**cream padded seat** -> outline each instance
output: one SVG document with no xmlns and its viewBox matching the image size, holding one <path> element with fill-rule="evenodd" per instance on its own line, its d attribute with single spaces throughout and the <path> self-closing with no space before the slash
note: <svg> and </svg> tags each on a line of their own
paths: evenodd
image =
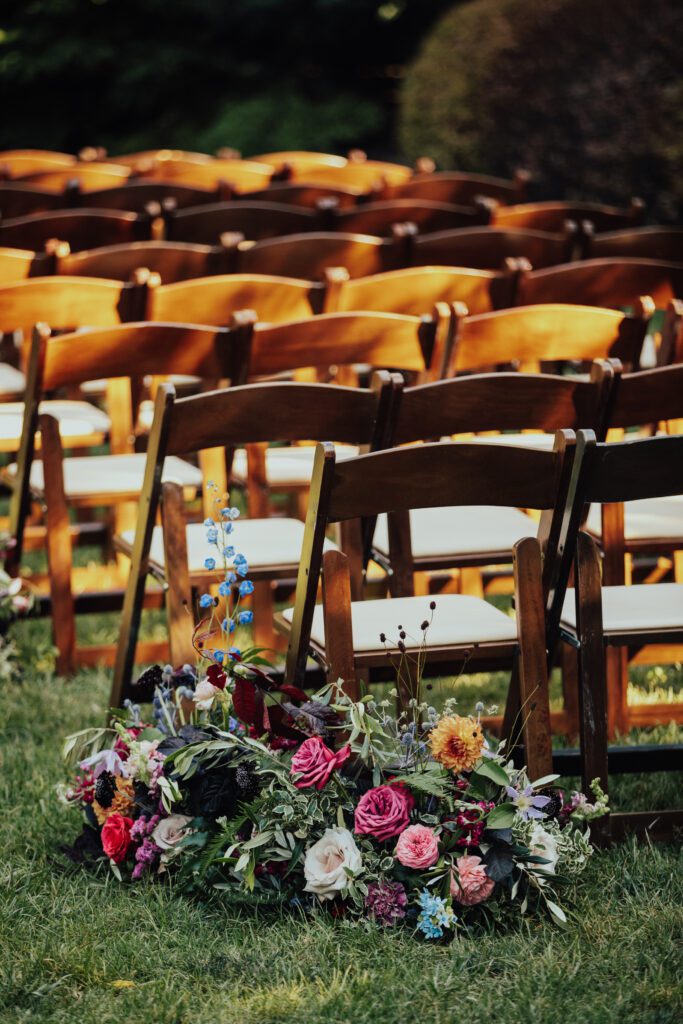
<svg viewBox="0 0 683 1024">
<path fill-rule="evenodd" d="M 266 469 L 267 481 L 270 485 L 277 486 L 310 485 L 316 448 L 313 444 L 295 447 L 271 447 L 266 450 Z M 232 470 L 232 478 L 239 483 L 244 483 L 247 478 L 247 458 L 245 450 L 239 448 L 234 455 Z M 359 453 L 359 449 L 353 445 L 335 445 L 336 461 L 356 457 Z"/>
<path fill-rule="evenodd" d="M 659 629 L 683 628 L 683 584 L 665 583 L 647 585 L 602 587 L 602 605 L 603 629 L 605 633 L 628 631 L 649 631 Z M 576 628 L 575 591 L 571 588 L 566 595 L 563 607 L 561 625 L 573 632 Z"/>
<path fill-rule="evenodd" d="M 236 523 L 234 532 L 229 536 L 228 543 L 246 557 L 250 570 L 268 567 L 289 566 L 298 567 L 304 536 L 304 524 L 299 520 L 288 518 L 269 518 L 265 519 L 241 519 Z M 207 543 L 205 526 L 199 523 L 186 525 L 186 537 L 188 556 L 188 566 L 191 574 L 205 573 L 204 561 L 208 557 L 215 557 L 219 570 L 222 564 L 216 546 Z M 163 569 L 165 563 L 162 526 L 156 526 L 153 531 L 150 552 L 150 561 Z M 124 531 L 120 537 L 130 549 L 134 539 L 134 531 Z M 336 546 L 327 540 L 326 550 Z"/>
<path fill-rule="evenodd" d="M 0 394 L 7 395 L 23 395 L 26 385 L 26 380 L 24 374 L 19 370 L 9 364 L 4 363 L 0 363 Z"/>
<path fill-rule="evenodd" d="M 125 455 L 110 455 L 68 458 L 63 461 L 64 484 L 66 496 L 72 498 L 95 496 L 139 493 L 143 483 L 146 456 L 143 452 Z M 199 489 L 203 483 L 201 470 L 174 456 L 166 457 L 162 478 L 164 482 L 175 482 L 186 488 Z M 43 463 L 35 459 L 31 464 L 30 488 L 40 494 L 44 487 Z M 9 467 L 9 472 L 16 472 L 16 465 Z"/>
<path fill-rule="evenodd" d="M 59 422 L 60 434 L 64 440 L 73 437 L 84 438 L 90 435 L 108 434 L 111 424 L 107 414 L 95 406 L 87 402 L 64 400 L 48 400 L 40 403 L 39 412 L 53 415 Z M 0 444 L 20 440 L 23 422 L 24 402 L 14 402 L 12 403 L 0 403 Z"/>
<path fill-rule="evenodd" d="M 514 545 L 520 538 L 537 535 L 539 525 L 532 517 L 515 508 L 492 506 L 455 506 L 449 507 L 414 509 L 410 511 L 412 554 L 415 559 L 455 556 L 492 552 L 511 552 Z M 378 519 L 373 541 L 374 546 L 378 552 L 388 557 L 389 551 L 387 517 L 381 514 Z"/>
<path fill-rule="evenodd" d="M 439 595 L 433 598 L 411 597 L 352 602 L 351 609 L 354 652 L 382 652 L 386 647 L 380 640 L 380 632 L 385 634 L 391 651 L 396 651 L 400 624 L 407 634 L 406 644 L 408 648 L 418 648 L 422 637 L 420 626 L 423 621 L 433 618 L 426 637 L 427 647 L 489 643 L 515 642 L 517 635 L 516 621 L 484 600 L 466 595 Z M 310 638 L 314 645 L 323 649 L 325 642 L 322 605 L 316 605 Z M 284 617 L 290 624 L 293 616 L 293 607 L 283 612 Z M 436 607 L 433 613 L 429 609 L 430 600 L 435 600 Z"/>
<path fill-rule="evenodd" d="M 683 539 L 683 495 L 633 501 L 624 503 L 624 533 L 626 541 L 666 539 Z M 600 537 L 602 532 L 601 515 L 601 505 L 592 505 L 587 520 L 587 528 L 595 537 Z"/>
</svg>

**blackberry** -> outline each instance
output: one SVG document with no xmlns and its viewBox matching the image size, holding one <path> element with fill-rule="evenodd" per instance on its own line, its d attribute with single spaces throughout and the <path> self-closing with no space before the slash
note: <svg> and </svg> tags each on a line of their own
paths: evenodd
<svg viewBox="0 0 683 1024">
<path fill-rule="evenodd" d="M 94 790 L 94 798 L 102 808 L 107 808 L 111 806 L 116 792 L 116 788 L 113 774 L 105 770 L 98 778 Z"/>
<path fill-rule="evenodd" d="M 542 809 L 549 819 L 557 819 L 564 803 L 561 796 L 556 790 L 548 789 L 539 790 L 539 795 L 548 797 L 551 801 Z"/>
<path fill-rule="evenodd" d="M 259 783 L 257 775 L 248 765 L 240 764 L 235 771 L 235 780 L 237 785 L 241 791 L 240 798 L 242 801 L 247 802 L 254 799 L 259 790 Z"/>
</svg>

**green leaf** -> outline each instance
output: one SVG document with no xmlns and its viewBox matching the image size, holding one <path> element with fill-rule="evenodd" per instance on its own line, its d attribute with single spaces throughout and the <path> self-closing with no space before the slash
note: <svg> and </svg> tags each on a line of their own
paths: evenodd
<svg viewBox="0 0 683 1024">
<path fill-rule="evenodd" d="M 560 778 L 560 774 L 549 774 L 537 780 L 532 783 L 533 788 L 537 788 L 542 786 L 547 785 L 555 781 Z"/>
<path fill-rule="evenodd" d="M 510 780 L 508 775 L 501 765 L 494 761 L 484 761 L 476 770 L 472 775 L 489 779 L 498 785 L 503 787 L 510 784 Z"/>
<path fill-rule="evenodd" d="M 492 829 L 502 829 L 511 827 L 514 821 L 516 814 L 516 807 L 511 803 L 503 803 L 495 808 L 488 814 L 486 822 L 487 828 Z"/>
<path fill-rule="evenodd" d="M 546 905 L 551 916 L 555 922 L 561 926 L 567 925 L 567 918 L 565 913 L 561 907 L 546 897 Z"/>
</svg>

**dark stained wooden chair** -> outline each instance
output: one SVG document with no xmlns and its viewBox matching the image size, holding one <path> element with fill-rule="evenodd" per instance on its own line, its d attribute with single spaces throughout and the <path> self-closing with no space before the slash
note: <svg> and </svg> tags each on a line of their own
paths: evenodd
<svg viewBox="0 0 683 1024">
<path fill-rule="evenodd" d="M 470 205 L 480 196 L 495 200 L 499 203 L 510 204 L 524 202 L 530 176 L 524 171 L 518 171 L 512 181 L 490 176 L 449 171 L 442 171 L 425 174 L 417 174 L 402 184 L 393 186 L 386 190 L 391 198 L 429 200 L 444 203 L 452 203 L 464 206 Z"/>
<path fill-rule="evenodd" d="M 360 204 L 354 208 L 336 210 L 330 207 L 328 211 L 330 228 L 350 233 L 372 234 L 385 236 L 391 233 L 392 224 L 410 222 L 425 232 L 454 230 L 460 228 L 488 224 L 491 214 L 489 206 L 484 201 L 474 206 L 458 206 L 426 199 L 405 198 L 385 200 Z"/>
<path fill-rule="evenodd" d="M 600 558 L 595 542 L 583 531 L 578 537 L 575 574 L 576 590 L 567 591 L 561 621 L 562 634 L 579 652 L 581 752 L 584 787 L 597 777 L 606 791 L 610 771 L 649 771 L 667 767 L 680 770 L 683 759 L 683 748 L 638 747 L 618 748 L 608 747 L 608 737 L 612 734 L 615 712 L 623 721 L 625 694 L 615 694 L 610 688 L 604 661 L 611 651 L 633 651 L 654 643 L 671 652 L 683 644 L 683 585 L 674 583 L 625 586 L 601 585 Z M 637 502 L 683 492 L 683 436 L 670 436 L 588 446 L 578 484 L 579 501 L 611 505 L 624 502 Z M 618 839 L 630 830 L 670 840 L 676 827 L 683 827 L 683 811 L 655 811 L 611 814 L 609 819 L 597 822 L 596 837 Z"/>
<path fill-rule="evenodd" d="M 176 208 L 194 207 L 207 203 L 215 203 L 220 201 L 221 196 L 218 188 L 205 188 L 175 183 L 140 178 L 126 180 L 125 183 L 96 190 L 89 190 L 84 193 L 78 188 L 71 189 L 68 195 L 70 206 L 86 206 L 90 208 L 112 209 L 139 212 L 146 210 L 150 203 L 162 204 L 171 200 Z"/>
<path fill-rule="evenodd" d="M 395 231 L 393 237 L 385 239 L 376 236 L 349 234 L 338 232 L 315 232 L 285 236 L 256 242 L 242 241 L 237 246 L 237 269 L 242 273 L 258 273 L 321 280 L 328 267 L 343 266 L 352 277 L 361 277 L 407 265 L 409 235 Z"/>
<path fill-rule="evenodd" d="M 67 167 L 76 164 L 76 157 L 72 155 L 53 151 L 26 149 L 0 151 L 0 178 L 10 179 L 21 178 L 34 173 Z"/>
<path fill-rule="evenodd" d="M 40 188 L 22 182 L 6 181 L 0 181 L 0 219 L 5 220 L 61 209 L 67 205 L 67 201 L 63 192 Z"/>
<path fill-rule="evenodd" d="M 148 215 L 116 211 L 78 209 L 40 213 L 0 222 L 0 245 L 10 247 L 43 250 L 46 243 L 52 239 L 68 242 L 72 251 L 120 243 L 149 239 L 151 234 L 151 219 Z"/>
<path fill-rule="evenodd" d="M 683 297 L 683 264 L 632 258 L 611 258 L 586 260 L 535 271 L 529 269 L 521 272 L 518 279 L 517 304 L 525 306 L 541 303 L 571 303 L 618 308 L 631 306 L 642 295 L 651 296 L 657 308 L 665 309 L 674 297 Z"/>
<path fill-rule="evenodd" d="M 618 208 L 590 202 L 552 201 L 520 204 L 511 206 L 497 206 L 493 212 L 492 224 L 496 226 L 553 232 L 561 232 L 567 220 L 579 223 L 589 221 L 594 231 L 599 232 L 635 226 L 642 222 L 645 212 L 645 206 L 642 200 L 633 198 L 628 208 Z"/>
<path fill-rule="evenodd" d="M 102 591 L 110 602 L 121 584 L 115 566 L 109 571 L 100 565 L 95 581 L 89 576 L 89 590 L 80 591 L 77 574 L 72 568 L 69 508 L 110 507 L 139 501 L 145 473 L 145 454 L 132 452 L 134 414 L 130 397 L 130 378 L 148 375 L 189 374 L 214 382 L 226 379 L 239 383 L 247 375 L 248 345 L 238 330 L 178 325 L 140 323 L 52 337 L 44 324 L 34 330 L 27 373 L 26 396 L 18 460 L 14 471 L 6 475 L 11 484 L 10 531 L 13 542 L 10 548 L 9 565 L 19 565 L 30 497 L 38 497 L 45 506 L 51 609 L 59 672 L 68 674 L 76 663 L 95 663 L 108 653 L 98 648 L 80 653 L 76 650 L 75 611 L 102 608 Z M 39 405 L 43 394 L 73 387 L 100 374 L 111 382 L 109 413 L 111 418 L 110 455 L 64 458 L 57 420 Z M 172 458 L 165 466 L 166 478 L 176 480 L 189 498 L 202 486 L 202 470 L 182 460 Z M 40 430 L 42 462 L 34 459 L 36 429 Z"/>
<path fill-rule="evenodd" d="M 142 241 L 100 247 L 71 253 L 68 244 L 62 243 L 55 247 L 57 274 L 103 277 L 127 281 L 138 268 L 143 267 L 158 275 L 163 284 L 230 272 L 236 265 L 236 251 L 234 246 L 208 246 L 177 242 L 155 241 Z"/>
<path fill-rule="evenodd" d="M 359 602 L 351 600 L 351 576 L 348 559 L 338 552 L 324 552 L 325 533 L 333 522 L 355 522 L 387 512 L 406 513 L 412 509 L 446 506 L 491 505 L 556 510 L 550 536 L 560 537 L 559 513 L 564 513 L 563 479 L 568 475 L 567 452 L 573 450 L 571 431 L 558 436 L 557 448 L 550 452 L 509 446 L 442 443 L 384 451 L 337 463 L 333 445 L 319 445 L 316 456 L 295 605 L 277 617 L 282 628 L 290 632 L 286 674 L 289 682 L 303 682 L 310 652 L 327 667 L 329 679 L 342 679 L 348 691 L 358 700 L 361 673 L 371 681 L 394 677 L 399 634 L 414 658 L 424 635 L 426 645 L 422 657 L 426 672 L 449 674 L 456 665 L 511 667 L 519 657 L 518 678 L 522 701 L 533 713 L 522 716 L 528 768 L 532 777 L 547 771 L 552 759 L 547 682 L 546 619 L 563 588 L 557 586 L 562 562 L 546 544 L 546 577 L 543 581 L 541 542 L 530 536 L 515 546 L 515 577 L 516 621 L 483 600 L 463 595 L 437 595 L 433 619 L 427 597 L 409 597 Z M 404 702 L 412 695 L 410 662 L 405 659 L 398 689 Z M 321 570 L 323 579 L 323 606 L 315 606 Z M 425 635 L 421 623 L 432 621 Z"/>
<path fill-rule="evenodd" d="M 325 199 L 334 199 L 339 209 L 345 209 L 355 207 L 360 201 L 371 198 L 372 193 L 359 189 L 349 187 L 330 185 L 317 185 L 287 181 L 273 181 L 267 188 L 240 194 L 235 197 L 241 199 L 298 206 L 311 209 L 317 208 L 319 201 Z"/>
<path fill-rule="evenodd" d="M 324 223 L 320 211 L 273 203 L 265 203 L 244 200 L 237 202 L 227 202 L 180 210 L 164 209 L 165 237 L 170 240 L 213 245 L 217 245 L 222 235 L 228 232 L 241 233 L 246 239 L 257 240 L 319 229 Z"/>
<path fill-rule="evenodd" d="M 526 258 L 535 269 L 567 262 L 572 259 L 577 243 L 577 230 L 575 224 L 570 230 L 557 234 L 520 228 L 478 227 L 423 234 L 412 239 L 410 258 L 411 265 L 446 265 L 498 270 L 506 258 Z"/>
<path fill-rule="evenodd" d="M 170 385 L 160 387 L 148 452 L 145 482 L 136 530 L 121 542 L 132 557 L 112 693 L 115 706 L 129 693 L 147 571 L 167 582 L 166 600 L 169 623 L 170 653 L 174 665 L 193 660 L 192 627 L 193 588 L 216 584 L 216 571 L 207 571 L 204 562 L 210 551 L 206 544 L 204 524 L 186 524 L 180 487 L 171 483 L 160 484 L 160 470 L 165 458 L 213 448 L 226 449 L 228 465 L 237 445 L 255 446 L 275 441 L 290 443 L 332 436 L 349 445 L 373 449 L 383 446 L 392 389 L 390 374 L 377 374 L 370 390 L 316 384 L 278 382 L 250 385 L 177 400 Z M 256 582 L 256 631 L 270 628 L 272 604 L 257 601 L 274 579 L 295 579 L 301 555 L 304 525 L 299 519 L 264 518 L 262 510 L 250 508 L 250 518 L 238 522 L 234 536 L 235 548 L 247 557 L 250 578 Z M 161 500 L 162 527 L 155 527 L 156 509 Z"/>
<path fill-rule="evenodd" d="M 516 261 L 508 261 L 510 265 L 500 271 L 477 270 L 459 267 L 421 267 L 401 269 L 359 278 L 351 278 L 345 268 L 331 268 L 326 271 L 325 312 L 340 312 L 354 310 L 372 310 L 419 315 L 431 309 L 438 302 L 463 302 L 472 315 L 514 305 L 517 276 Z"/>
<path fill-rule="evenodd" d="M 227 325 L 235 312 L 244 309 L 253 309 L 261 320 L 268 323 L 277 323 L 303 319 L 321 311 L 324 291 L 323 285 L 304 280 L 258 275 L 231 274 L 202 278 L 165 285 L 151 289 L 147 316 L 148 320 L 183 323 L 203 323 L 215 325 Z"/>
<path fill-rule="evenodd" d="M 629 258 L 659 260 L 669 262 L 683 263 L 683 228 L 673 227 L 651 226 L 653 227 L 634 227 L 585 236 L 584 258 Z"/>
</svg>

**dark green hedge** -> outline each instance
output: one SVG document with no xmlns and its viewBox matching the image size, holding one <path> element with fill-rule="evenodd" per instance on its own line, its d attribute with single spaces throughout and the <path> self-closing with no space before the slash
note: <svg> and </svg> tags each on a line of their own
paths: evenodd
<svg viewBox="0 0 683 1024">
<path fill-rule="evenodd" d="M 441 166 L 507 174 L 516 166 L 526 166 L 537 178 L 539 194 L 622 202 L 635 193 L 643 196 L 659 219 L 680 220 L 683 195 L 683 3 L 679 0 L 473 0 L 449 12 L 433 27 L 404 82 L 399 137 L 407 156 L 432 155 Z"/>
</svg>

